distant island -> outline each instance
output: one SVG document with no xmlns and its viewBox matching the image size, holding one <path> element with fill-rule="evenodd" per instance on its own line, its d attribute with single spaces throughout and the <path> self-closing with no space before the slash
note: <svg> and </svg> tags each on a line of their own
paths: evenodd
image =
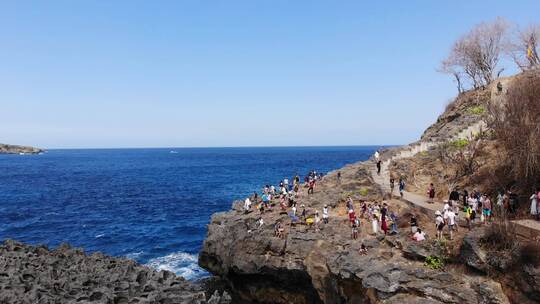
<svg viewBox="0 0 540 304">
<path fill-rule="evenodd" d="M 5 144 L 0 144 L 0 154 L 36 154 L 40 153 L 45 151 L 44 150 L 39 148 L 32 147 L 26 146 L 13 145 Z"/>
</svg>

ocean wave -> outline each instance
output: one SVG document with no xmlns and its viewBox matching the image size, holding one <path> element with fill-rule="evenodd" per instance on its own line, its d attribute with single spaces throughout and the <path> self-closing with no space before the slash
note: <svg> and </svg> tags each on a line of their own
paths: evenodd
<svg viewBox="0 0 540 304">
<path fill-rule="evenodd" d="M 192 280 L 202 278 L 208 276 L 208 273 L 198 265 L 198 256 L 184 252 L 177 252 L 165 256 L 151 259 L 146 263 L 146 265 L 157 270 L 165 270 L 170 271 L 189 280 Z"/>
<path fill-rule="evenodd" d="M 134 252 L 126 254 L 125 257 L 133 260 L 137 260 L 144 252 L 145 251 L 141 251 L 137 252 Z"/>
</svg>

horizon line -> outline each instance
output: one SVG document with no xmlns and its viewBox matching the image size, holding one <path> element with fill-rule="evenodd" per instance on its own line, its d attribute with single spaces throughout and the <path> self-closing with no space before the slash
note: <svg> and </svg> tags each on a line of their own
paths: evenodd
<svg viewBox="0 0 540 304">
<path fill-rule="evenodd" d="M 214 149 L 231 148 L 306 148 L 329 147 L 387 147 L 398 146 L 401 144 L 373 144 L 369 145 L 287 145 L 265 146 L 261 145 L 219 146 L 185 146 L 181 147 L 177 146 L 152 146 L 144 147 L 146 146 L 136 147 L 78 147 L 56 148 L 38 148 L 46 151 L 53 150 L 111 150 L 144 149 L 209 149 L 216 148 Z"/>
</svg>

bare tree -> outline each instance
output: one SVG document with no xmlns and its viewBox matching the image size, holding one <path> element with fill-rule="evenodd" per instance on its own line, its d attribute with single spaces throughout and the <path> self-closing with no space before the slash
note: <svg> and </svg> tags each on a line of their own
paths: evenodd
<svg viewBox="0 0 540 304">
<path fill-rule="evenodd" d="M 540 173 L 540 146 L 539 142 L 540 134 L 540 124 L 538 116 L 540 112 L 540 73 L 536 71 L 531 71 L 519 76 L 520 77 L 513 81 L 504 102 L 500 103 L 492 101 L 488 108 L 490 116 L 489 125 L 494 132 L 495 137 L 503 149 L 505 155 L 504 159 L 507 163 L 499 163 L 499 166 L 503 166 L 510 169 L 508 177 L 519 183 L 525 188 L 529 188 L 539 181 Z"/>
<path fill-rule="evenodd" d="M 463 90 L 462 76 L 465 75 L 474 89 L 488 84 L 498 77 L 502 70 L 498 68 L 501 53 L 504 47 L 504 38 L 508 28 L 508 23 L 502 18 L 498 18 L 491 23 L 482 23 L 476 26 L 468 33 L 457 40 L 454 44 L 449 55 L 442 63 L 439 71 L 453 75 L 458 83 L 458 90 Z"/>
<path fill-rule="evenodd" d="M 438 156 L 445 168 L 449 171 L 450 175 L 448 177 L 450 183 L 456 183 L 465 176 L 471 175 L 475 173 L 479 167 L 478 158 L 480 152 L 481 144 L 483 137 L 481 136 L 471 136 L 468 138 L 454 141 L 446 142 L 438 146 L 437 152 Z M 479 134 L 484 133 L 481 129 Z"/>
<path fill-rule="evenodd" d="M 453 76 L 456 83 L 457 89 L 459 94 L 460 94 L 465 91 L 464 90 L 463 83 L 462 84 L 463 73 L 453 61 L 449 59 L 446 59 L 442 61 L 441 66 L 438 70 L 439 72 L 449 74 Z"/>
<path fill-rule="evenodd" d="M 522 71 L 538 68 L 540 67 L 539 47 L 540 41 L 540 25 L 530 25 L 523 30 L 517 30 L 516 33 L 507 44 L 507 52 L 508 54 Z"/>
</svg>

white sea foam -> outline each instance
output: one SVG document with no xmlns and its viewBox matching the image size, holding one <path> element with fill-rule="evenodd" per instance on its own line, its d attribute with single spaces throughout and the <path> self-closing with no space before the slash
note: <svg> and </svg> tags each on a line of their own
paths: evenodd
<svg viewBox="0 0 540 304">
<path fill-rule="evenodd" d="M 165 256 L 152 259 L 150 259 L 146 265 L 153 268 L 157 270 L 168 270 L 189 280 L 201 278 L 207 276 L 208 274 L 205 270 L 198 266 L 198 259 L 197 255 L 195 255 L 183 252 L 177 252 Z"/>
<path fill-rule="evenodd" d="M 125 257 L 133 260 L 137 260 L 144 252 L 145 251 L 138 251 L 140 252 L 136 252 L 130 253 L 125 255 Z"/>
</svg>

